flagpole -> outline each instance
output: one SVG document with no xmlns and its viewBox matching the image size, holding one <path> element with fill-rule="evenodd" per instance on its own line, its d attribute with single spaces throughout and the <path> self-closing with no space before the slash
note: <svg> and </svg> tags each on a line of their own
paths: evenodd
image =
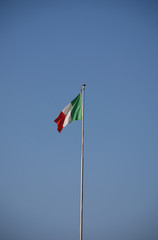
<svg viewBox="0 0 158 240">
<path fill-rule="evenodd" d="M 82 84 L 81 87 L 82 85 L 81 91 L 82 89 L 82 131 L 81 148 L 81 177 L 80 194 L 80 240 L 83 240 L 83 176 L 84 160 L 84 92 L 86 84 Z"/>
</svg>

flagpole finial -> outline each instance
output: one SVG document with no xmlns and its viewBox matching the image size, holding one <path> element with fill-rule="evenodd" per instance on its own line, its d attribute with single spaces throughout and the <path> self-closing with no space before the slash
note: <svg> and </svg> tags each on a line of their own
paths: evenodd
<svg viewBox="0 0 158 240">
<path fill-rule="evenodd" d="M 81 84 L 81 92 L 84 91 L 86 84 Z"/>
</svg>

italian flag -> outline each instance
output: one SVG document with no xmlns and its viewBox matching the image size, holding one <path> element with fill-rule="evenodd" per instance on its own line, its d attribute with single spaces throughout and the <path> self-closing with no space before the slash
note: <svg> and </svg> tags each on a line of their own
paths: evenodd
<svg viewBox="0 0 158 240">
<path fill-rule="evenodd" d="M 67 125 L 75 120 L 81 120 L 82 118 L 82 111 L 81 98 L 81 94 L 80 94 L 66 106 L 59 115 L 54 121 L 56 124 L 57 122 L 57 129 L 59 132 L 60 133 L 63 128 Z"/>
</svg>

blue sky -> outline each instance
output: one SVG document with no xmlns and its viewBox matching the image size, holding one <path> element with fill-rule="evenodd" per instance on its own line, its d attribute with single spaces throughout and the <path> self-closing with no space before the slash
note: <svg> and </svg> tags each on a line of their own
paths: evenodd
<svg viewBox="0 0 158 240">
<path fill-rule="evenodd" d="M 64 128 L 61 134 L 57 132 L 56 125 L 53 121 L 64 107 L 80 92 L 81 84 L 86 82 L 85 99 L 85 154 L 84 177 L 84 239 L 133 240 L 158 240 L 158 173 L 158 113 L 157 109 L 158 101 L 158 5 L 157 1 L 150 1 L 0 1 L 0 8 L 0 106 L 1 111 L 0 126 L 0 213 L 0 238 L 7 240 L 22 240 L 79 239 L 80 172 L 81 126 L 81 121 L 76 121 Z"/>
</svg>

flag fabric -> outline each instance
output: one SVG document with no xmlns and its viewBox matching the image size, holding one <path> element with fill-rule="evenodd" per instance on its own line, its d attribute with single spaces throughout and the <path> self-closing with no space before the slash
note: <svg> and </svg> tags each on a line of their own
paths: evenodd
<svg viewBox="0 0 158 240">
<path fill-rule="evenodd" d="M 57 129 L 59 132 L 60 133 L 64 127 L 68 126 L 67 125 L 75 120 L 81 120 L 82 118 L 82 109 L 81 98 L 81 94 L 80 94 L 66 106 L 59 115 L 54 121 L 56 124 L 57 122 Z"/>
</svg>

